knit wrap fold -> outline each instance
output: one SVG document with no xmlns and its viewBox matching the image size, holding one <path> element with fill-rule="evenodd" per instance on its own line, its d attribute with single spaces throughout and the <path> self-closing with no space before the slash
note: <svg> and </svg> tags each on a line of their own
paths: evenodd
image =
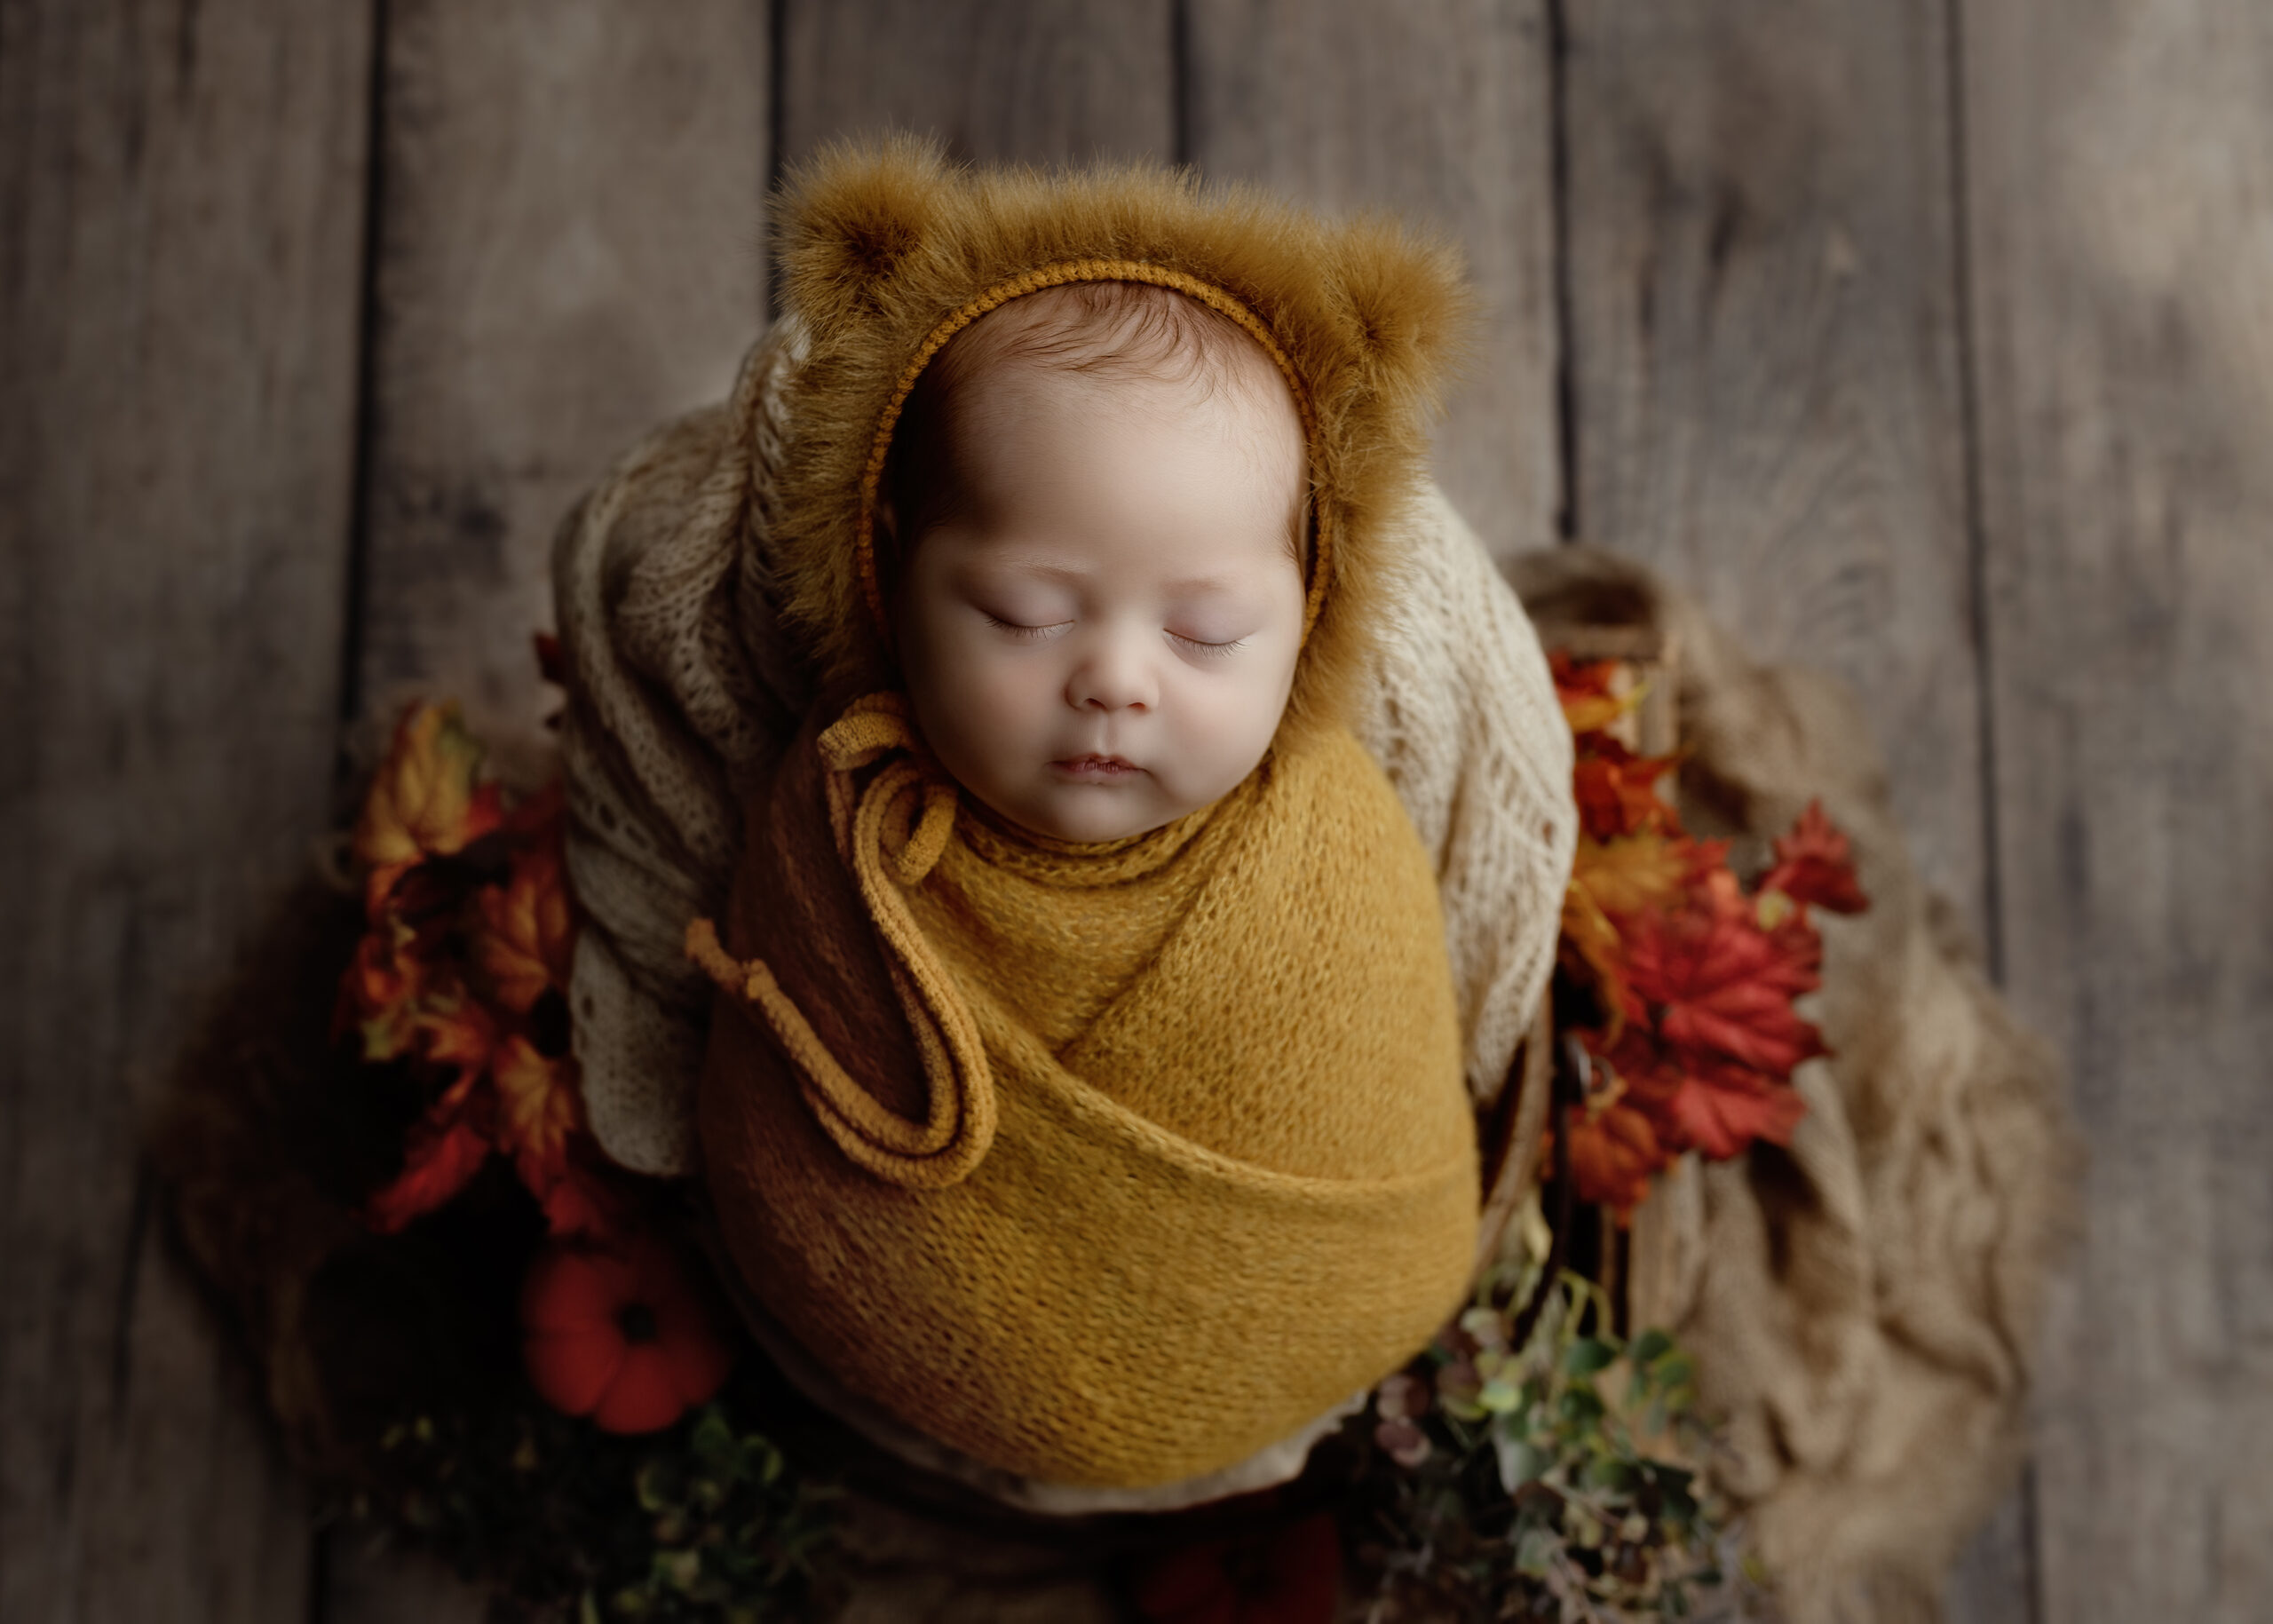
<svg viewBox="0 0 2273 1624">
<path fill-rule="evenodd" d="M 1054 1482 L 1139 1487 L 1216 1471 L 1280 1438 L 1415 1354 L 1464 1298 L 1477 1224 L 1477 1154 L 1432 865 L 1384 775 L 1350 735 L 1332 731 L 1280 747 L 1230 796 L 1158 831 L 1100 846 L 1066 845 L 1012 828 L 936 777 L 892 703 L 819 709 L 751 814 L 720 946 L 704 960 L 724 987 L 700 1090 L 701 1139 L 722 1236 L 744 1281 L 848 1389 L 983 1462 Z"/>
<path fill-rule="evenodd" d="M 946 848 L 958 797 L 954 783 L 924 765 L 903 696 L 885 692 L 857 700 L 815 742 L 823 763 L 830 826 L 840 861 L 855 880 L 879 937 L 899 1007 L 917 1043 L 926 1082 L 925 1115 L 916 1121 L 891 1111 L 851 1078 L 761 960 L 738 961 L 723 952 L 710 920 L 698 918 L 689 927 L 688 949 L 721 988 L 760 1013 L 800 1075 L 804 1098 L 817 1121 L 849 1159 L 875 1175 L 907 1188 L 939 1188 L 963 1179 L 987 1153 L 995 1128 L 994 1092 L 986 1058 L 967 1007 L 911 914 L 902 891 L 921 883 Z M 855 774 L 888 755 L 896 758 L 856 789 Z"/>
</svg>

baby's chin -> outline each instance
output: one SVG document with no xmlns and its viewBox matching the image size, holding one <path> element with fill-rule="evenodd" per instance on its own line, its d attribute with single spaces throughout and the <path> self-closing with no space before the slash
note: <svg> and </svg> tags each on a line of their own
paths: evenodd
<svg viewBox="0 0 2273 1624">
<path fill-rule="evenodd" d="M 1173 801 L 1151 782 L 1052 784 L 1009 805 L 990 797 L 982 797 L 1001 818 L 1033 834 L 1072 844 L 1097 844 L 1126 839 L 1156 830 L 1198 809 Z"/>
</svg>

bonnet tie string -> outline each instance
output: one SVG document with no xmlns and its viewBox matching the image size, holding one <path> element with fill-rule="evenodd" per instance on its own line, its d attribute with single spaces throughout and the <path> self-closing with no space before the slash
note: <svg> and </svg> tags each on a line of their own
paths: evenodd
<svg viewBox="0 0 2273 1624">
<path fill-rule="evenodd" d="M 722 989 L 759 1012 L 798 1073 L 803 1097 L 820 1125 L 853 1162 L 886 1181 L 908 1188 L 944 1188 L 965 1178 L 987 1153 L 996 1126 L 996 1101 L 990 1069 L 975 1022 L 946 969 L 920 928 L 905 894 L 927 875 L 946 850 L 956 809 L 956 788 L 915 760 L 918 741 L 900 694 L 874 693 L 857 700 L 819 738 L 832 828 L 840 857 L 859 888 L 923 1064 L 927 1092 L 926 1120 L 914 1122 L 886 1107 L 844 1071 L 762 959 L 737 960 L 725 950 L 712 920 L 698 917 L 687 927 L 686 952 Z M 854 775 L 882 760 L 883 764 L 863 788 Z"/>
</svg>

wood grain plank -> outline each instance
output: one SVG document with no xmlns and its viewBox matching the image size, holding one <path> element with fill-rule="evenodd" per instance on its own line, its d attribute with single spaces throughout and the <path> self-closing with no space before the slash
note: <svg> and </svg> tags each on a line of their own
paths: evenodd
<svg viewBox="0 0 2273 1624">
<path fill-rule="evenodd" d="M 392 0 L 384 49 L 383 119 L 359 706 L 367 724 L 390 717 L 408 692 L 456 694 L 482 733 L 506 749 L 536 740 L 546 703 L 529 651 L 530 633 L 552 622 L 547 557 L 558 521 L 618 453 L 669 416 L 723 396 L 764 313 L 764 196 L 769 178 L 770 22 L 767 8 L 734 0 L 685 0 L 665 9 L 630 0 L 504 0 L 479 6 Z M 320 1606 L 327 1620 L 476 1620 L 481 1598 L 431 1560 L 349 1527 L 328 1541 Z"/>
<path fill-rule="evenodd" d="M 1449 495 L 1497 554 L 1552 543 L 1560 501 L 1554 257 L 1552 68 L 1544 0 L 1433 0 L 1390 8 L 1353 0 L 1225 0 L 1191 8 L 1184 44 L 1184 156 L 1208 176 L 1252 179 L 1331 211 L 1383 208 L 1455 237 L 1465 250 L 1482 308 L 1477 351 L 1437 442 L 1437 471 Z"/>
<path fill-rule="evenodd" d="M 364 710 L 389 714 L 404 687 L 456 693 L 493 738 L 531 734 L 543 707 L 527 638 L 551 620 L 546 558 L 558 520 L 612 457 L 667 416 L 723 396 L 764 313 L 763 200 L 768 179 L 769 26 L 766 8 L 736 0 L 689 0 L 663 8 L 630 0 L 503 0 L 471 7 L 432 0 L 392 0 L 384 49 L 382 214 L 378 232 L 361 694 Z"/>
<path fill-rule="evenodd" d="M 957 159 L 1045 162 L 1107 157 L 1174 156 L 1175 130 L 1171 0 L 778 0 L 783 5 L 780 136 L 785 161 L 801 161 L 830 139 L 896 129 L 935 134 Z"/>
<path fill-rule="evenodd" d="M 1573 408 L 1580 535 L 1655 564 L 1690 586 L 1760 654 L 1827 666 L 1856 685 L 1889 753 L 1896 802 L 1927 877 L 1984 922 L 1982 802 L 1959 366 L 1946 36 L 1935 9 L 1852 0 L 1734 0 L 1708 7 L 1638 7 L 1605 0 L 1570 0 L 1566 52 Z"/>
<path fill-rule="evenodd" d="M 1564 57 L 1575 526 L 1581 536 L 1643 558 L 1689 586 L 1760 655 L 1829 668 L 1855 686 L 1888 756 L 1895 803 L 1922 872 L 1984 936 L 1990 923 L 1973 563 L 1968 530 L 1950 38 L 1938 11 L 1849 0 L 1741 0 L 1706 8 L 1632 7 L 1607 0 L 1569 0 Z M 2016 1492 L 1977 1536 L 1952 1579 L 1945 1604 L 1957 1624 L 2025 1620 L 2031 1604 L 2025 1506 Z"/>
<path fill-rule="evenodd" d="M 2046 1619 L 2072 1624 L 2155 1618 L 2216 1621 L 2263 1619 L 2273 1588 L 2273 1091 L 2267 1088 L 2273 1018 L 2273 741 L 2265 699 L 2273 681 L 2273 15 L 2254 0 L 2180 0 L 2150 7 L 2006 0 L 1962 7 L 1989 630 L 2006 976 L 2016 1002 L 2066 1050 L 2089 1148 L 2080 1266 L 2056 1295 L 2039 1423 L 2039 1524 Z"/>
<path fill-rule="evenodd" d="M 10 734 L 0 780 L 0 1617 L 22 1620 L 285 1620 L 302 1616 L 312 1541 L 307 1515 L 203 1306 L 161 1242 L 160 1196 L 137 1168 L 137 1131 L 197 999 L 329 821 L 349 543 L 370 39 L 368 7 L 262 0 L 26 0 L 0 11 L 0 712 Z"/>
</svg>

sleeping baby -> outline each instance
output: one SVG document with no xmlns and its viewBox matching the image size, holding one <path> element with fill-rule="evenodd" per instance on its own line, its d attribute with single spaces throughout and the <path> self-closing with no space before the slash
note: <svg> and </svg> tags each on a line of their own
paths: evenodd
<svg viewBox="0 0 2273 1624">
<path fill-rule="evenodd" d="M 695 1142 L 722 1251 L 761 1341 L 837 1406 L 1058 1503 L 1096 1507 L 1196 1483 L 1233 1489 L 1420 1350 L 1466 1299 L 1477 1254 L 1472 1006 L 1448 954 L 1440 859 L 1361 737 L 1421 495 L 1423 435 L 1461 296 L 1442 255 L 1384 227 L 1334 227 L 1152 171 L 939 179 L 936 161 L 901 148 L 826 161 L 789 195 L 784 294 L 798 346 L 777 366 L 765 488 L 749 506 L 765 531 L 764 598 L 812 674 L 794 736 L 744 778 L 739 853 L 725 897 L 688 926 L 685 950 L 719 990 L 701 1066 Z"/>
</svg>

